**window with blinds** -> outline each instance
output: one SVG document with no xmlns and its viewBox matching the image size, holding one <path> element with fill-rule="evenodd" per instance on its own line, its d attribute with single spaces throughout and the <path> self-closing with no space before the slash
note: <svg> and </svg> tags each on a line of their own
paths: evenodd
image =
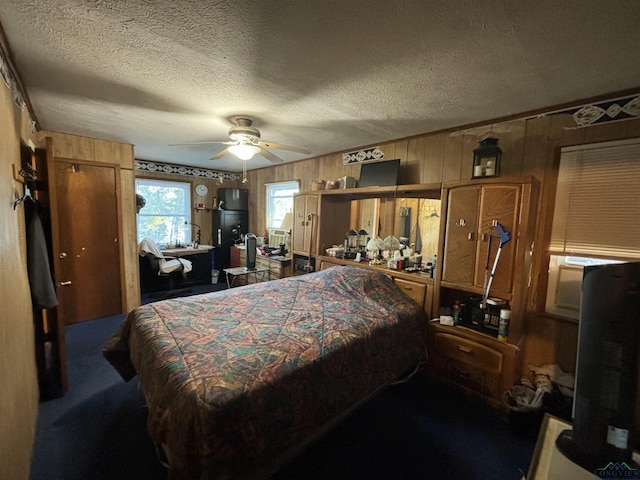
<svg viewBox="0 0 640 480">
<path fill-rule="evenodd" d="M 621 142 L 610 142 L 563 149 L 561 156 L 556 198 L 549 249 L 550 259 L 545 312 L 578 320 L 579 315 L 582 278 L 584 266 L 623 261 L 637 261 L 640 257 L 640 139 Z"/>
<path fill-rule="evenodd" d="M 550 247 L 551 254 L 622 259 L 640 259 L 640 138 L 633 141 L 600 144 L 562 150 Z"/>
</svg>

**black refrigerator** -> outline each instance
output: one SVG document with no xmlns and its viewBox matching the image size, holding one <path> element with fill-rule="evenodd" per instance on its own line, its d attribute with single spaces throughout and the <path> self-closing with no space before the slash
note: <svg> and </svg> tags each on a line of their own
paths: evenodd
<svg viewBox="0 0 640 480">
<path fill-rule="evenodd" d="M 230 267 L 230 250 L 231 246 L 241 243 L 242 236 L 248 232 L 248 211 L 244 210 L 215 210 L 212 212 L 213 220 L 213 241 L 215 248 L 214 268 L 220 272 L 224 269 Z M 220 274 L 220 280 L 224 276 Z"/>
</svg>

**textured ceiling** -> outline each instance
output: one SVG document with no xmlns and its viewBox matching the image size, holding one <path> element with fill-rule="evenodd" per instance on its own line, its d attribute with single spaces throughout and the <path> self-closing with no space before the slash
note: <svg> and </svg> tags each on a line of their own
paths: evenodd
<svg viewBox="0 0 640 480">
<path fill-rule="evenodd" d="M 121 0 L 1 0 L 0 17 L 16 63 L 42 129 L 109 139 L 134 144 L 136 158 L 235 171 L 242 169 L 240 161 L 228 155 L 214 162 L 207 160 L 225 147 L 218 145 L 168 147 L 173 143 L 226 140 L 231 115 L 246 114 L 253 118 L 264 140 L 312 149 L 311 156 L 273 150 L 288 161 L 515 114 L 640 86 L 640 1 L 636 0 L 494 0 L 409 0 L 405 1 L 327 0 L 272 1 L 258 0 Z M 257 156 L 246 164 L 249 169 L 272 165 L 265 159 Z"/>
</svg>

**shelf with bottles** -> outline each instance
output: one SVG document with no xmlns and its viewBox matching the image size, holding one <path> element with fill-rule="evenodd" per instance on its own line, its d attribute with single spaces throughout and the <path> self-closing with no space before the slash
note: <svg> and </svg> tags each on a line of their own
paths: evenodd
<svg viewBox="0 0 640 480">
<path fill-rule="evenodd" d="M 482 294 L 469 292 L 470 291 L 448 288 L 441 288 L 439 302 L 439 314 L 452 317 L 454 326 L 464 327 L 497 339 L 500 325 L 500 309 L 510 309 L 510 305 L 507 300 L 495 297 L 488 297 L 486 307 L 482 307 L 483 299 Z"/>
</svg>

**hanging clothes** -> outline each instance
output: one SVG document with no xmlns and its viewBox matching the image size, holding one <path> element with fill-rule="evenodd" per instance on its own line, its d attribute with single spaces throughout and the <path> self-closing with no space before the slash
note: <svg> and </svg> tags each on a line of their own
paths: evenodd
<svg viewBox="0 0 640 480">
<path fill-rule="evenodd" d="M 34 308 L 51 308 L 58 305 L 55 289 L 50 266 L 48 245 L 40 216 L 40 205 L 35 201 L 27 201 L 25 204 L 25 215 L 27 230 L 27 267 L 32 300 Z"/>
</svg>

